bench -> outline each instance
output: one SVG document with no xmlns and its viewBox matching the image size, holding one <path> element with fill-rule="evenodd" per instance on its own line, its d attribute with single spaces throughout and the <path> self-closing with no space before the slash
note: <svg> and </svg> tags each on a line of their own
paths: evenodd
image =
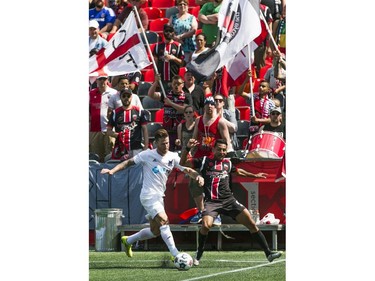
<svg viewBox="0 0 375 281">
<path fill-rule="evenodd" d="M 221 227 L 213 226 L 210 230 L 210 232 L 218 232 L 217 245 L 217 250 L 222 250 L 222 235 L 221 231 L 225 232 L 228 231 L 250 231 L 246 227 L 241 224 L 222 224 Z M 263 232 L 264 231 L 272 231 L 272 250 L 277 250 L 277 243 L 278 239 L 277 236 L 277 232 L 285 230 L 285 225 L 281 224 L 274 225 L 266 224 L 257 225 L 259 229 Z M 200 225 L 194 224 L 170 224 L 170 228 L 172 232 L 196 232 L 196 244 L 198 248 L 198 237 L 199 233 Z M 124 225 L 118 226 L 118 229 L 123 237 L 125 231 L 131 231 L 136 232 L 144 228 L 149 227 L 149 224 L 130 224 L 128 225 Z M 145 249 L 148 249 L 147 243 L 147 239 L 145 242 Z"/>
</svg>

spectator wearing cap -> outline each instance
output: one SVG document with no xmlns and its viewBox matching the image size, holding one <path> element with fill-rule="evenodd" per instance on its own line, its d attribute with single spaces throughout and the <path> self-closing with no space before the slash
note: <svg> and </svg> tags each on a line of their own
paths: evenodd
<svg viewBox="0 0 375 281">
<path fill-rule="evenodd" d="M 110 31 L 110 34 L 115 34 L 117 31 L 126 20 L 127 18 L 131 13 L 134 7 L 137 9 L 141 22 L 143 29 L 146 30 L 148 29 L 149 21 L 147 13 L 140 7 L 147 1 L 145 0 L 129 0 L 128 3 L 129 5 L 124 8 L 121 13 L 117 16 L 112 28 Z M 136 19 L 137 26 L 139 30 L 140 31 L 141 31 L 141 27 L 138 22 L 137 17 Z M 133 17 L 136 17 L 135 13 Z"/>
<path fill-rule="evenodd" d="M 170 146 L 170 150 L 173 151 L 175 150 L 175 141 L 177 138 L 177 127 L 184 119 L 184 110 L 187 105 L 192 105 L 192 99 L 190 93 L 185 93 L 183 89 L 184 81 L 181 76 L 177 75 L 173 77 L 171 85 L 172 89 L 164 95 L 160 92 L 156 90 L 161 78 L 159 73 L 159 75 L 155 75 L 155 81 L 151 86 L 148 91 L 148 96 L 153 99 L 164 103 L 163 127 L 167 130 L 169 134 Z"/>
<path fill-rule="evenodd" d="M 89 20 L 91 20 L 95 19 L 99 24 L 99 33 L 100 33 L 102 37 L 106 39 L 108 34 L 111 30 L 116 18 L 114 11 L 110 8 L 106 7 L 103 0 L 95 0 L 95 8 L 89 9 Z"/>
<path fill-rule="evenodd" d="M 113 110 L 123 106 L 122 101 L 120 95 L 120 93 L 123 89 L 128 88 L 132 91 L 132 95 L 131 104 L 138 107 L 142 110 L 144 109 L 140 99 L 138 95 L 134 94 L 130 86 L 129 80 L 125 76 L 121 76 L 118 81 L 117 86 L 116 84 L 118 92 L 114 95 L 111 96 L 108 103 L 108 117 L 109 117 Z"/>
<path fill-rule="evenodd" d="M 229 143 L 231 142 L 228 128 L 224 120 L 222 120 L 222 117 L 217 114 L 217 110 L 215 104 L 214 98 L 211 96 L 205 98 L 204 105 L 204 111 L 203 115 L 198 117 L 196 121 L 196 124 L 194 129 L 193 138 L 197 140 L 199 143 L 197 150 L 193 156 L 196 158 L 201 158 L 201 157 L 210 155 L 216 139 L 225 139 Z"/>
<path fill-rule="evenodd" d="M 105 155 L 111 153 L 114 142 L 114 139 L 109 138 L 106 134 L 108 121 L 107 113 L 108 109 L 108 102 L 111 96 L 116 94 L 116 90 L 108 86 L 108 76 L 99 76 L 96 81 L 97 87 L 93 89 L 89 92 L 89 152 L 98 154 L 100 162 L 104 162 Z"/>
<path fill-rule="evenodd" d="M 163 84 L 165 90 L 168 91 L 171 87 L 170 83 L 171 83 L 173 77 L 179 74 L 179 68 L 185 66 L 184 56 L 184 52 L 181 43 L 174 41 L 175 32 L 173 27 L 168 24 L 163 27 L 164 41 L 156 44 L 154 49 L 153 54 L 158 71 L 161 75 L 161 80 Z"/>
<path fill-rule="evenodd" d="M 285 124 L 283 123 L 282 116 L 282 111 L 280 107 L 274 107 L 270 112 L 270 123 L 268 123 L 260 127 L 259 132 L 266 131 L 275 132 L 279 133 L 279 136 L 284 139 L 286 139 L 285 130 Z"/>
<path fill-rule="evenodd" d="M 225 139 L 229 143 L 231 142 L 229 134 L 228 128 L 222 117 L 217 114 L 217 110 L 215 106 L 215 102 L 213 96 L 205 97 L 204 104 L 204 111 L 203 115 L 198 117 L 196 120 L 192 139 L 196 140 L 198 144 L 195 152 L 191 154 L 194 159 L 201 158 L 205 156 L 210 156 L 212 153 L 212 148 L 214 147 L 216 139 Z M 198 209 L 198 214 L 191 219 L 190 223 L 199 223 L 201 218 L 201 213 L 204 207 L 203 198 L 203 192 L 201 188 L 197 185 L 196 181 L 189 181 L 189 186 L 190 192 Z"/>
<path fill-rule="evenodd" d="M 144 110 L 141 109 L 137 106 L 132 105 L 131 101 L 134 96 L 130 88 L 124 88 L 119 93 L 122 104 L 123 105 L 113 111 L 110 116 L 107 127 L 107 135 L 116 139 L 116 141 L 111 154 L 111 159 L 117 159 L 124 160 L 133 157 L 143 150 L 148 149 L 149 143 L 148 131 L 147 128 L 148 118 Z"/>
<path fill-rule="evenodd" d="M 105 48 L 108 43 L 106 40 L 99 35 L 99 23 L 95 20 L 90 20 L 89 23 L 89 57 L 90 57 L 98 52 L 100 49 Z"/>
</svg>

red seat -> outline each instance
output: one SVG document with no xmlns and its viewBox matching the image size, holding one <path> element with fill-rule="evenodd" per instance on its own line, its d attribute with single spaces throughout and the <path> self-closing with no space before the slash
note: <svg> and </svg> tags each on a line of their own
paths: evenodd
<svg viewBox="0 0 375 281">
<path fill-rule="evenodd" d="M 165 17 L 165 13 L 166 9 L 167 9 L 171 7 L 176 6 L 175 0 L 150 0 L 150 6 L 159 8 L 162 12 L 162 17 Z"/>
<path fill-rule="evenodd" d="M 180 67 L 179 72 L 179 77 L 180 75 L 183 79 L 184 77 L 184 75 L 187 69 L 185 68 L 187 67 Z"/>
<path fill-rule="evenodd" d="M 155 114 L 155 118 L 154 122 L 164 123 L 163 122 L 164 112 L 164 108 L 159 109 L 158 112 L 157 110 Z"/>
<path fill-rule="evenodd" d="M 155 79 L 154 69 L 152 68 L 150 69 L 142 69 L 141 72 L 143 77 L 142 81 L 150 82 L 153 83 Z"/>
<path fill-rule="evenodd" d="M 267 71 L 271 66 L 272 68 L 272 65 L 270 65 L 266 64 L 265 66 L 260 69 L 259 74 L 259 79 L 264 79 L 264 77 Z"/>
<path fill-rule="evenodd" d="M 165 24 L 168 24 L 169 20 L 168 18 L 159 18 L 149 22 L 149 30 L 152 31 L 159 33 L 160 39 L 164 38 L 163 33 L 163 29 Z"/>
<path fill-rule="evenodd" d="M 241 97 L 243 96 L 237 95 L 235 98 L 235 107 L 242 106 L 249 106 L 249 104 L 247 104 L 245 98 Z"/>
<path fill-rule="evenodd" d="M 254 80 L 253 87 L 253 93 L 257 92 L 259 91 L 259 87 L 260 83 L 263 79 L 258 78 Z"/>
<path fill-rule="evenodd" d="M 240 112 L 240 120 L 245 120 L 250 121 L 250 106 L 236 106 L 236 107 Z"/>
<path fill-rule="evenodd" d="M 200 12 L 200 6 L 194 6 L 193 8 L 192 6 L 190 13 L 195 16 L 198 21 L 199 10 Z M 190 3 L 189 6 L 191 6 Z"/>
<path fill-rule="evenodd" d="M 145 7 L 147 8 L 143 8 L 143 9 L 146 13 L 148 16 L 149 21 L 151 21 L 162 17 L 162 12 L 159 8 L 155 7 Z"/>
</svg>

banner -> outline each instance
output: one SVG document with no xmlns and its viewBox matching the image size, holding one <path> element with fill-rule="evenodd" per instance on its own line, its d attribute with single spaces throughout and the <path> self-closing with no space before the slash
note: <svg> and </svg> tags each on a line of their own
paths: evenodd
<svg viewBox="0 0 375 281">
<path fill-rule="evenodd" d="M 108 43 L 107 47 L 102 49 L 95 55 L 89 58 L 89 76 L 98 76 L 102 75 L 113 76 L 129 73 L 131 73 L 144 68 L 151 64 L 137 28 L 133 11 L 127 18 L 125 22 Z"/>
<path fill-rule="evenodd" d="M 219 35 L 214 47 L 210 50 L 198 56 L 195 60 L 188 63 L 186 67 L 191 71 L 198 81 L 206 80 L 213 75 L 215 71 L 219 69 L 225 65 L 237 55 L 244 47 L 252 42 L 261 32 L 261 28 L 259 16 L 259 8 L 260 10 L 259 0 L 223 0 L 218 18 Z"/>
</svg>

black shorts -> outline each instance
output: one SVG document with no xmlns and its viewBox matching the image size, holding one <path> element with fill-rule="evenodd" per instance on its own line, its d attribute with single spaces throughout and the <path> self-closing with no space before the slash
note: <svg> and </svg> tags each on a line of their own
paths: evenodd
<svg viewBox="0 0 375 281">
<path fill-rule="evenodd" d="M 242 212 L 245 208 L 241 203 L 239 203 L 233 196 L 219 201 L 218 200 L 212 201 L 206 201 L 204 204 L 204 209 L 202 213 L 203 216 L 207 215 L 211 216 L 215 218 L 218 214 L 223 214 L 228 216 L 234 219 L 235 221 L 236 216 Z"/>
</svg>

